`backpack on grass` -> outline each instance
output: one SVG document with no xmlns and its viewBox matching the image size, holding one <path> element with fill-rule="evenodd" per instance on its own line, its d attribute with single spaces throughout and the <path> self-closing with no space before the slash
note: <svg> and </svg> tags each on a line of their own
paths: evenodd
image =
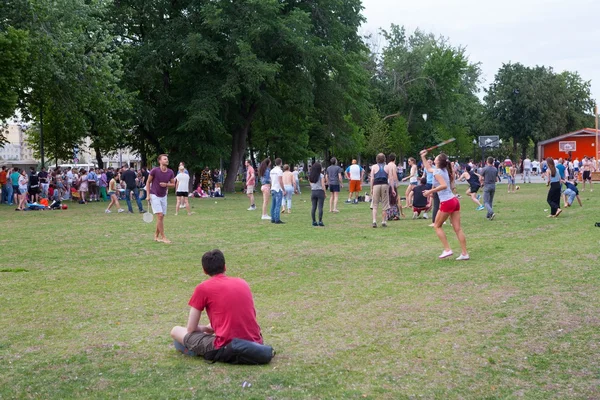
<svg viewBox="0 0 600 400">
<path fill-rule="evenodd" d="M 221 362 L 233 364 L 240 364 L 253 365 L 268 364 L 272 359 L 275 354 L 274 349 L 270 346 L 257 343 L 241 339 L 234 338 L 230 343 L 216 350 L 210 351 L 204 354 L 204 359 L 213 363 L 217 362 Z"/>
</svg>

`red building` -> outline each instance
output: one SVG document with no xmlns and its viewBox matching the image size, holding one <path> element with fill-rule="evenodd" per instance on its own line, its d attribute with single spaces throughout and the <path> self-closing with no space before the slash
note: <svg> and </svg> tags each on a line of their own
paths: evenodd
<svg viewBox="0 0 600 400">
<path fill-rule="evenodd" d="M 566 159 L 570 157 L 574 160 L 576 158 L 582 160 L 585 156 L 598 158 L 600 154 L 596 148 L 596 136 L 599 131 L 594 130 L 596 129 L 586 128 L 581 130 L 556 137 L 538 143 L 538 156 L 540 160 L 549 157 L 556 159 L 561 157 Z"/>
</svg>

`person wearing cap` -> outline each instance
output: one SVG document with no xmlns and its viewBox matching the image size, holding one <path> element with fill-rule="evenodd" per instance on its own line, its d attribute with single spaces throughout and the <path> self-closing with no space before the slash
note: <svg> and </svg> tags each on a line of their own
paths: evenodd
<svg viewBox="0 0 600 400">
<path fill-rule="evenodd" d="M 364 170 L 361 166 L 357 164 L 357 160 L 353 158 L 352 163 L 345 171 L 346 178 L 350 181 L 349 188 L 349 199 L 345 202 L 349 204 L 353 203 L 358 203 L 358 198 L 362 189 L 361 187 L 361 183 L 364 177 Z M 352 198 L 354 194 L 354 201 Z"/>
</svg>

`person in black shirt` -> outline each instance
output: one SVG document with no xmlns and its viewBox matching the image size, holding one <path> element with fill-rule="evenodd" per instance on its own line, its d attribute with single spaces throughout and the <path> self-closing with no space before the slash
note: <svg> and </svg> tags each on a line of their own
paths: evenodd
<svg viewBox="0 0 600 400">
<path fill-rule="evenodd" d="M 28 190 L 30 197 L 31 203 L 36 202 L 38 201 L 39 189 L 39 178 L 36 171 L 34 167 L 30 168 L 29 182 L 29 186 Z"/>
<path fill-rule="evenodd" d="M 145 211 L 143 208 L 141 201 L 139 197 L 139 190 L 137 186 L 137 175 L 134 170 L 129 169 L 128 165 L 124 164 L 122 168 L 121 179 L 125 181 L 126 185 L 125 197 L 128 207 L 128 212 L 133 214 L 133 210 L 131 202 L 131 193 L 133 193 L 135 199 L 140 213 L 144 213 Z"/>
<path fill-rule="evenodd" d="M 48 173 L 45 168 L 42 168 L 40 173 L 38 174 L 39 182 L 39 183 L 41 187 L 42 197 L 47 198 L 48 196 L 49 183 L 48 178 Z"/>
<path fill-rule="evenodd" d="M 412 193 L 413 194 L 412 199 L 413 215 L 413 219 L 417 219 L 420 215 L 421 212 L 424 212 L 423 217 L 424 219 L 428 219 L 427 212 L 430 210 L 431 206 L 430 198 L 423 195 L 423 191 L 428 190 L 427 179 L 426 177 L 421 177 L 420 184 L 413 188 Z"/>
<path fill-rule="evenodd" d="M 114 169 L 111 167 L 109 167 L 106 172 L 107 182 L 109 182 L 113 179 L 115 175 L 114 173 Z"/>
</svg>

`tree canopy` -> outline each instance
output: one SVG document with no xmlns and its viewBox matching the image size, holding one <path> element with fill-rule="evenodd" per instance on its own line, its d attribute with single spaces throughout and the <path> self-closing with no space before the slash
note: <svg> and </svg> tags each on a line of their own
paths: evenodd
<svg viewBox="0 0 600 400">
<path fill-rule="evenodd" d="M 234 180 L 245 157 L 256 163 L 265 157 L 280 157 L 289 163 L 318 159 L 328 160 L 333 155 L 346 162 L 355 157 L 370 160 L 379 152 L 396 152 L 401 160 L 417 154 L 420 149 L 454 136 L 458 140 L 444 149 L 454 158 L 465 159 L 473 155 L 472 139 L 479 135 L 498 134 L 511 144 L 513 156 L 530 151 L 538 140 L 591 125 L 593 103 L 589 83 L 574 71 L 555 73 L 551 67 L 504 64 L 480 100 L 481 83 L 479 63 L 468 58 L 464 47 L 452 45 L 449 39 L 418 30 L 410 33 L 399 24 L 382 29 L 376 37 L 361 37 L 358 32 L 363 21 L 361 0 L 245 0 L 222 2 L 203 0 L 52 0 L 5 0 L 0 6 L 0 53 L 7 62 L 0 65 L 0 119 L 6 119 L 19 110 L 23 118 L 34 122 L 28 136 L 36 152 L 57 161 L 71 159 L 74 147 L 88 141 L 100 166 L 103 155 L 127 146 L 140 153 L 144 165 L 150 164 L 159 153 L 169 153 L 173 162 L 184 161 L 192 172 L 223 162 L 228 172 L 225 190 L 233 190 Z"/>
</svg>

